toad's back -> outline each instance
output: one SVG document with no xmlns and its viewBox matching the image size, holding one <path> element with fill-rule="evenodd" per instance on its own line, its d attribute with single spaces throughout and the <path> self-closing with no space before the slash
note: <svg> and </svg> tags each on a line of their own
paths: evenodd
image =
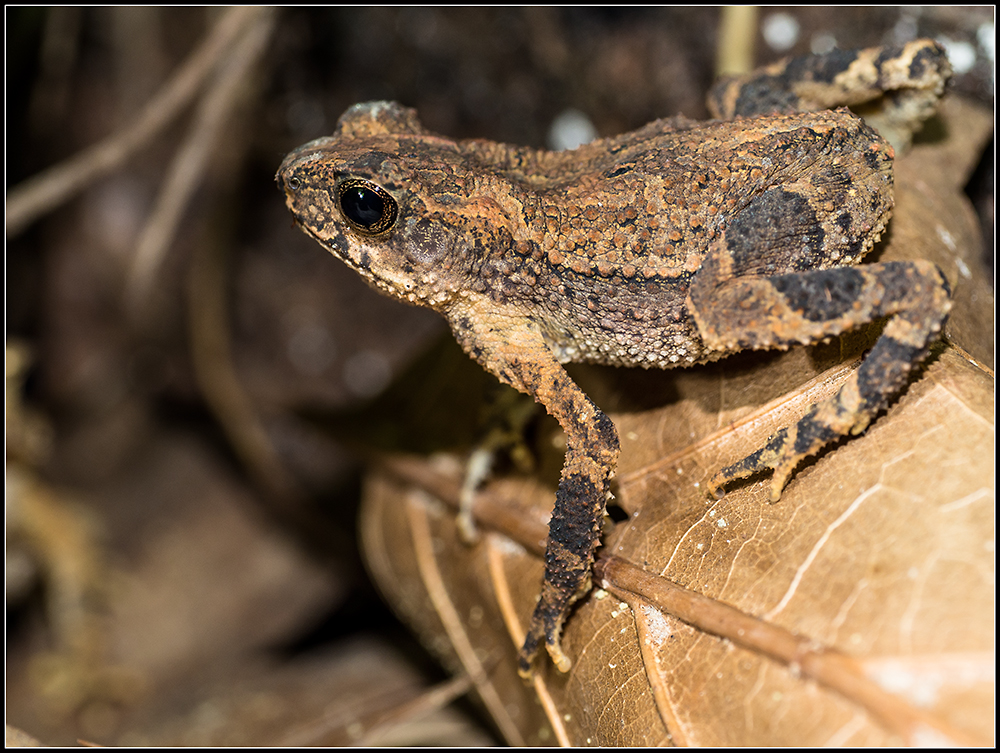
<svg viewBox="0 0 1000 753">
<path fill-rule="evenodd" d="M 786 199 L 769 216 L 745 216 L 739 233 L 731 232 L 745 273 L 772 274 L 854 263 L 871 246 L 891 208 L 891 151 L 878 136 L 847 111 L 777 116 L 766 119 L 695 123 L 682 119 L 655 121 L 641 130 L 565 152 L 547 152 L 483 141 L 452 141 L 426 132 L 410 113 L 401 109 L 390 116 L 365 110 L 346 115 L 336 136 L 305 145 L 287 158 L 281 175 L 295 171 L 314 183 L 312 190 L 295 193 L 302 205 L 292 207 L 304 228 L 350 263 L 376 285 L 393 295 L 446 312 L 456 297 L 466 292 L 490 297 L 497 305 L 522 312 L 536 322 L 559 360 L 665 367 L 690 364 L 722 355 L 705 349 L 685 302 L 691 277 L 701 266 L 710 246 L 759 196 L 778 190 Z M 390 231 L 371 234 L 343 222 L 335 188 L 346 180 L 370 181 L 389 194 L 398 214 Z M 780 243 L 771 243 L 764 223 L 785 236 Z"/>
</svg>

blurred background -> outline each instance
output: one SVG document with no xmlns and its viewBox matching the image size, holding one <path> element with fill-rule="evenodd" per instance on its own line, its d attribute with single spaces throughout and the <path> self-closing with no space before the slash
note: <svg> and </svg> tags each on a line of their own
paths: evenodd
<svg viewBox="0 0 1000 753">
<path fill-rule="evenodd" d="M 496 400 L 496 383 L 459 353 L 438 316 L 384 299 L 295 228 L 272 177 L 286 152 L 331 131 L 342 111 L 358 101 L 389 98 L 417 108 L 423 123 L 435 132 L 544 147 L 620 133 L 667 115 L 707 116 L 702 99 L 715 75 L 720 43 L 718 9 L 445 8 L 259 9 L 21 7 L 5 11 L 7 42 L 7 721 L 48 744 L 250 745 L 485 744 L 500 742 L 492 726 L 384 606 L 365 575 L 354 532 L 364 458 L 373 450 L 427 451 L 468 447 L 482 431 L 482 404 Z M 928 35 L 946 43 L 956 74 L 953 89 L 993 107 L 993 8 L 766 8 L 741 30 L 755 66 L 792 54 L 885 44 Z M 993 158 L 990 150 L 967 188 L 987 233 L 983 256 L 992 268 Z"/>
</svg>

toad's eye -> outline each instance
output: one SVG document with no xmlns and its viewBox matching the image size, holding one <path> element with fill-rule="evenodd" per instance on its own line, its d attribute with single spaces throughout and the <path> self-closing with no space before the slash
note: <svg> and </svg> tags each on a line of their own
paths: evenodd
<svg viewBox="0 0 1000 753">
<path fill-rule="evenodd" d="M 351 227 L 364 234 L 373 236 L 384 233 L 391 229 L 397 219 L 398 205 L 391 195 L 379 185 L 363 179 L 349 179 L 342 182 L 337 189 L 337 199 L 340 210 L 344 218 Z"/>
</svg>

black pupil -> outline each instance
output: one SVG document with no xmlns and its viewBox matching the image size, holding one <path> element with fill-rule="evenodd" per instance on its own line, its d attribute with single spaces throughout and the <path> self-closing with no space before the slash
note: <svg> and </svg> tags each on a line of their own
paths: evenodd
<svg viewBox="0 0 1000 753">
<path fill-rule="evenodd" d="M 377 225 L 385 215 L 385 199 L 373 190 L 364 187 L 356 186 L 345 190 L 341 197 L 341 204 L 344 214 L 351 220 L 361 226 L 370 229 Z"/>
</svg>

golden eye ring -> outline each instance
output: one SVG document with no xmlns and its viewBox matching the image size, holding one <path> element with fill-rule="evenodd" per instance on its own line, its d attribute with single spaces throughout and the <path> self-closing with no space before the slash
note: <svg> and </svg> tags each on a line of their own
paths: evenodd
<svg viewBox="0 0 1000 753">
<path fill-rule="evenodd" d="M 341 182 L 337 188 L 337 204 L 343 218 L 351 228 L 366 236 L 377 236 L 388 232 L 394 225 L 398 215 L 398 205 L 394 198 L 383 188 L 374 182 L 364 179 L 350 178 Z"/>
</svg>

